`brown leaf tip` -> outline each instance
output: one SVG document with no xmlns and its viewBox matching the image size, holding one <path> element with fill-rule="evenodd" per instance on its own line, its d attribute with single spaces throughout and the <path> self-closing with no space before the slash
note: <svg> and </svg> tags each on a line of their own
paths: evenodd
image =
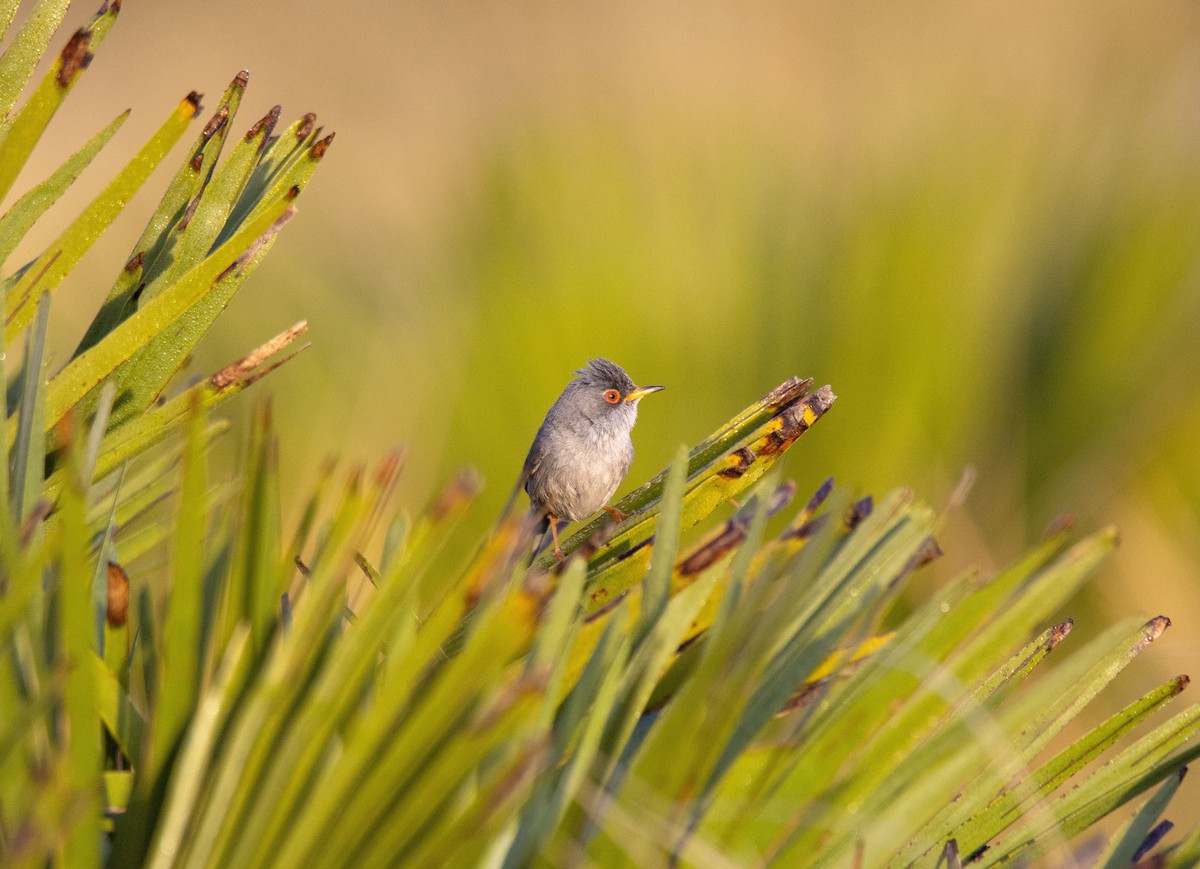
<svg viewBox="0 0 1200 869">
<path fill-rule="evenodd" d="M 830 385 L 825 385 L 820 388 L 807 397 L 806 401 L 815 414 L 819 416 L 825 413 L 833 404 L 837 397 Z"/>
<path fill-rule="evenodd" d="M 314 128 L 317 116 L 313 113 L 307 113 L 301 119 L 296 134 L 298 142 L 303 142 L 310 134 Z"/>
<path fill-rule="evenodd" d="M 210 379 L 211 385 L 220 390 L 240 381 L 246 377 L 265 361 L 293 342 L 298 337 L 306 332 L 308 327 L 307 321 L 301 321 L 295 325 L 254 350 L 251 353 L 214 374 Z"/>
<path fill-rule="evenodd" d="M 786 507 L 794 500 L 797 490 L 797 485 L 795 480 L 784 480 L 771 496 L 768 508 L 768 512 L 772 516 L 777 514 Z"/>
<path fill-rule="evenodd" d="M 732 516 L 718 534 L 680 563 L 676 569 L 681 576 L 688 576 L 696 574 L 710 566 L 742 542 L 747 535 L 754 509 L 747 505 Z M 771 496 L 767 509 L 768 516 L 774 516 L 786 507 L 794 497 L 796 490 L 796 484 L 789 480 L 780 485 Z"/>
<path fill-rule="evenodd" d="M 79 73 L 89 65 L 92 58 L 89 48 L 92 35 L 90 31 L 81 28 L 70 39 L 60 55 L 60 66 L 56 76 L 56 81 L 59 86 L 65 88 L 70 86 Z"/>
<path fill-rule="evenodd" d="M 404 453 L 399 449 L 392 449 L 387 454 L 376 471 L 376 482 L 379 487 L 384 488 L 391 486 L 397 478 L 403 465 Z"/>
<path fill-rule="evenodd" d="M 206 143 L 219 131 L 227 124 L 230 113 L 229 104 L 223 104 L 207 123 L 201 134 L 201 140 Z"/>
<path fill-rule="evenodd" d="M 812 378 L 802 379 L 792 376 L 774 389 L 762 399 L 762 403 L 770 407 L 781 407 L 787 405 L 806 394 L 811 387 L 813 382 Z"/>
<path fill-rule="evenodd" d="M 128 616 L 129 598 L 129 583 L 127 575 L 123 568 L 117 563 L 110 561 L 107 566 L 107 604 L 106 619 L 109 626 L 113 628 L 119 628 L 126 624 Z"/>
<path fill-rule="evenodd" d="M 1136 655 L 1143 651 L 1147 646 L 1158 638 L 1171 624 L 1170 619 L 1165 616 L 1160 615 L 1149 620 L 1143 627 L 1143 633 L 1141 638 L 1131 647 L 1131 652 Z"/>
<path fill-rule="evenodd" d="M 835 481 L 833 477 L 827 477 L 807 503 L 804 508 L 804 512 L 811 514 L 816 512 L 827 499 L 832 492 Z"/>
<path fill-rule="evenodd" d="M 459 472 L 447 487 L 443 489 L 430 511 L 430 517 L 432 521 L 439 522 L 447 516 L 460 510 L 476 497 L 481 488 L 481 481 L 479 475 L 472 469 L 467 468 Z"/>
<path fill-rule="evenodd" d="M 122 0 L 110 0 L 112 1 L 101 6 L 101 15 L 106 11 L 113 13 L 114 15 L 120 12 L 122 5 Z"/>
<path fill-rule="evenodd" d="M 848 510 L 844 522 L 847 529 L 853 530 L 870 516 L 873 511 L 873 497 L 868 495 L 855 502 Z"/>
<path fill-rule="evenodd" d="M 329 135 L 316 142 L 310 150 L 310 156 L 314 159 L 321 159 L 327 151 L 336 134 L 332 132 Z"/>
<path fill-rule="evenodd" d="M 1050 634 L 1048 645 L 1049 649 L 1053 649 L 1069 635 L 1073 628 L 1073 619 L 1067 619 L 1067 620 L 1054 626 Z"/>
<path fill-rule="evenodd" d="M 193 108 L 192 118 L 198 117 L 202 108 L 201 102 L 204 95 L 196 91 L 192 91 L 186 96 L 184 101 L 191 104 Z"/>
<path fill-rule="evenodd" d="M 54 427 L 55 443 L 58 449 L 65 450 L 71 443 L 75 434 L 75 423 L 73 413 L 68 413 L 59 420 Z"/>
<path fill-rule="evenodd" d="M 241 69 L 235 76 L 232 82 L 232 85 L 242 89 L 244 89 L 248 84 L 250 73 L 248 69 Z"/>
<path fill-rule="evenodd" d="M 250 142 L 260 135 L 264 135 L 264 142 L 273 130 L 277 122 L 281 112 L 281 106 L 277 104 L 265 115 L 254 124 L 248 131 L 245 136 L 245 141 Z"/>
<path fill-rule="evenodd" d="M 1046 530 L 1044 536 L 1047 538 L 1053 538 L 1069 532 L 1076 526 L 1076 519 L 1073 515 L 1067 514 L 1061 514 L 1054 518 Z"/>
<path fill-rule="evenodd" d="M 145 256 L 145 251 L 139 251 L 125 264 L 124 271 L 131 273 L 139 270 L 143 267 Z"/>
<path fill-rule="evenodd" d="M 931 536 L 926 538 L 919 548 L 914 554 L 908 566 L 908 570 L 917 570 L 935 561 L 943 556 L 944 552 L 940 545 L 934 537 Z"/>
</svg>

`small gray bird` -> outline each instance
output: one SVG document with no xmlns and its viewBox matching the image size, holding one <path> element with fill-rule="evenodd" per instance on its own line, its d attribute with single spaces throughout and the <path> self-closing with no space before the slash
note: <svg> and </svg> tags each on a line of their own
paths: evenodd
<svg viewBox="0 0 1200 869">
<path fill-rule="evenodd" d="M 635 451 L 630 437 L 641 397 L 666 388 L 662 386 L 637 387 L 624 369 L 607 359 L 589 359 L 587 367 L 578 371 L 546 414 L 525 461 L 521 481 L 531 501 L 531 511 L 539 517 L 538 535 L 543 537 L 547 524 L 552 535 L 556 557 L 564 557 L 558 541 L 558 522 L 582 520 L 602 508 L 620 522 L 626 517 L 607 503 L 628 472 Z"/>
</svg>

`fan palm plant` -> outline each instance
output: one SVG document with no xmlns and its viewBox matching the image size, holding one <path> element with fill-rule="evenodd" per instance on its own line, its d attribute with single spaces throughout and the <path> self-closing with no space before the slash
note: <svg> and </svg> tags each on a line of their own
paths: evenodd
<svg viewBox="0 0 1200 869">
<path fill-rule="evenodd" d="M 891 606 L 909 578 L 938 555 L 939 515 L 905 491 L 857 500 L 829 483 L 788 514 L 797 488 L 783 477 L 782 458 L 835 405 L 833 390 L 793 377 L 740 413 L 615 506 L 630 517 L 615 528 L 597 518 L 562 543 L 566 558 L 528 561 L 528 528 L 507 516 L 458 564 L 443 553 L 476 493 L 474 477 L 461 475 L 415 519 L 398 512 L 390 499 L 402 464 L 395 455 L 337 485 L 332 467 L 318 480 L 296 527 L 283 532 L 275 434 L 265 405 L 249 431 L 242 474 L 214 489 L 206 470 L 213 409 L 269 371 L 305 328 L 302 323 L 192 386 L 171 387 L 188 354 L 269 248 L 329 144 L 308 115 L 276 135 L 277 110 L 230 138 L 247 76 L 238 74 L 200 133 L 70 361 L 51 375 L 44 356 L 51 293 L 196 117 L 200 98 L 189 94 L 127 166 L 41 256 L 4 277 L 7 345 L 24 345 L 23 369 L 7 378 L 9 462 L 0 469 L 0 855 L 5 865 L 136 866 L 918 865 L 1028 862 L 1065 847 L 1096 865 L 1196 865 L 1200 832 L 1163 848 L 1164 812 L 1197 748 L 1200 706 L 1162 711 L 1189 682 L 1181 675 L 1061 747 L 1055 740 L 1108 683 L 1170 625 L 1166 617 L 1132 617 L 1070 653 L 1072 623 L 1052 619 L 1116 544 L 1111 530 L 1073 542 L 1065 524 L 995 577 L 966 573 L 905 616 Z M 15 104 L 67 3 L 40 2 L 0 60 L 0 187 L 5 191 L 116 17 L 110 5 L 74 36 L 20 110 Z M 0 217 L 0 244 L 6 254 L 117 131 L 122 115 Z M 1115 831 L 1079 848 L 1095 822 L 1146 796 Z"/>
</svg>

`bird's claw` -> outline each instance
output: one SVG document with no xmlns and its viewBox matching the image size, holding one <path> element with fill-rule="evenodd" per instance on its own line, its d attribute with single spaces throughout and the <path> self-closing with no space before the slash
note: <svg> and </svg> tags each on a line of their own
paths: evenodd
<svg viewBox="0 0 1200 869">
<path fill-rule="evenodd" d="M 607 505 L 601 507 L 601 509 L 605 512 L 618 524 L 623 522 L 629 518 L 629 514 L 626 514 L 615 508 Z"/>
</svg>

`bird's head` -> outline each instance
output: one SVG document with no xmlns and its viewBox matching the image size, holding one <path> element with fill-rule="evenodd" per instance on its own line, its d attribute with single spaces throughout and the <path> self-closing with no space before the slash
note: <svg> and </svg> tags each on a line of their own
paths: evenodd
<svg viewBox="0 0 1200 869">
<path fill-rule="evenodd" d="M 637 406 L 642 397 L 666 388 L 658 385 L 638 387 L 621 367 L 607 359 L 597 358 L 588 361 L 587 367 L 573 372 L 576 378 L 567 387 L 574 405 L 591 420 L 625 420 L 630 427 L 636 419 Z"/>
</svg>

